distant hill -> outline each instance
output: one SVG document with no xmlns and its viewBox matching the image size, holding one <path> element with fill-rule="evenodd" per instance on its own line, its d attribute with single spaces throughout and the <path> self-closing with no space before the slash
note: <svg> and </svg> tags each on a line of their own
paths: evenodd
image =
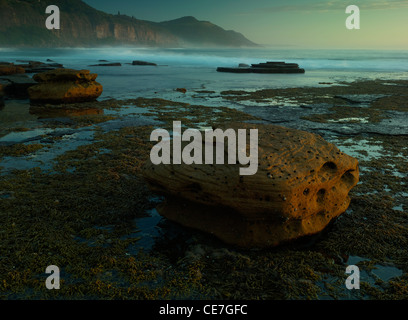
<svg viewBox="0 0 408 320">
<path fill-rule="evenodd" d="M 165 47 L 196 46 L 230 46 L 235 47 L 256 45 L 237 32 L 225 30 L 209 22 L 199 21 L 193 17 L 185 17 L 180 19 L 158 23 L 138 19 L 124 15 L 112 15 L 95 9 L 86 4 L 81 0 L 0 0 L 0 47 L 80 47 L 125 45 L 138 46 L 156 46 Z M 47 15 L 44 11 L 48 5 L 57 5 L 61 13 L 61 30 L 48 30 L 45 26 Z"/>
<path fill-rule="evenodd" d="M 237 47 L 243 46 L 256 46 L 256 44 L 252 42 L 239 33 L 231 30 L 227 31 L 218 26 L 207 21 L 199 21 L 195 18 L 191 16 L 187 16 L 174 20 L 159 23 L 160 25 L 180 39 L 183 44 L 190 45 L 213 46 L 211 45 Z"/>
</svg>

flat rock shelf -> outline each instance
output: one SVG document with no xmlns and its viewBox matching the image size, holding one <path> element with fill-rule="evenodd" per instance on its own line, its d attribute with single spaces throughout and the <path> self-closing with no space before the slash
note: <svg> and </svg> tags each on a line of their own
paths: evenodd
<svg viewBox="0 0 408 320">
<path fill-rule="evenodd" d="M 218 67 L 217 70 L 218 72 L 241 73 L 305 73 L 305 70 L 303 68 L 299 68 L 299 65 L 294 63 L 276 62 L 265 62 L 267 63 L 253 64 L 248 67 L 241 67 L 243 66 L 235 67 Z"/>
</svg>

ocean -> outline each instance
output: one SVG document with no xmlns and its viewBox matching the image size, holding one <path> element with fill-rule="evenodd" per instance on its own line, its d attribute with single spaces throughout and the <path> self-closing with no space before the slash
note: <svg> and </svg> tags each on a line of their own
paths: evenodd
<svg viewBox="0 0 408 320">
<path fill-rule="evenodd" d="M 320 86 L 327 82 L 352 81 L 359 79 L 408 79 L 408 51 L 352 50 L 310 50 L 265 48 L 243 49 L 189 49 L 123 48 L 73 48 L 53 49 L 0 49 L 0 61 L 17 62 L 21 60 L 45 61 L 49 59 L 62 64 L 67 68 L 80 69 L 88 69 L 98 74 L 98 80 L 104 87 L 104 91 L 100 99 L 147 97 L 160 96 L 165 98 L 177 88 L 184 88 L 188 90 L 203 90 L 219 92 L 223 90 L 253 90 L 269 88 Z M 241 63 L 251 64 L 268 61 L 284 61 L 290 63 L 297 63 L 306 70 L 306 74 L 233 74 L 216 72 L 216 68 L 221 66 L 234 67 Z M 90 65 L 98 64 L 100 60 L 123 63 L 121 67 L 90 67 Z M 135 60 L 142 60 L 156 63 L 158 67 L 129 65 Z"/>
</svg>

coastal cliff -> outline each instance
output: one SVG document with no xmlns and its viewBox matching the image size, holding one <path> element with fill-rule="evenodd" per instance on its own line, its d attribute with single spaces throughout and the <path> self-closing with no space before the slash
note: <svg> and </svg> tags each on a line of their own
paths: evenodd
<svg viewBox="0 0 408 320">
<path fill-rule="evenodd" d="M 124 15 L 113 15 L 96 10 L 80 0 L 55 0 L 51 1 L 31 0 L 0 0 L 0 47 L 85 47 L 107 45 L 154 46 L 165 47 L 174 46 L 179 47 L 186 43 L 194 45 L 254 46 L 254 44 L 238 33 L 227 31 L 212 24 L 207 25 L 208 35 L 203 28 L 203 23 L 196 20 L 189 23 L 189 35 L 180 31 L 185 25 L 185 19 L 178 19 L 171 22 L 159 23 L 142 20 Z M 48 30 L 45 26 L 45 22 L 48 16 L 45 12 L 46 7 L 52 4 L 58 6 L 61 14 L 61 30 Z M 194 40 L 191 36 L 191 32 L 195 34 Z"/>
</svg>

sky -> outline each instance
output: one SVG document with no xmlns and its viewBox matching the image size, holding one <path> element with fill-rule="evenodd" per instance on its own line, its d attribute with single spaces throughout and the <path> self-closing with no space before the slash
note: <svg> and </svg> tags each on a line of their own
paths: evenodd
<svg viewBox="0 0 408 320">
<path fill-rule="evenodd" d="M 311 0 L 166 0 L 83 0 L 96 9 L 115 14 L 119 12 L 140 19 L 158 22 L 175 19 L 185 16 L 193 16 L 200 20 L 209 21 L 227 30 L 234 30 L 241 33 L 253 42 L 267 46 L 312 48 L 321 49 L 331 48 L 336 49 L 408 49 L 408 0 L 333 0 L 329 1 Z M 348 5 L 357 5 L 360 10 L 360 30 L 350 30 L 346 28 L 346 20 L 350 15 L 345 12 Z"/>
</svg>

